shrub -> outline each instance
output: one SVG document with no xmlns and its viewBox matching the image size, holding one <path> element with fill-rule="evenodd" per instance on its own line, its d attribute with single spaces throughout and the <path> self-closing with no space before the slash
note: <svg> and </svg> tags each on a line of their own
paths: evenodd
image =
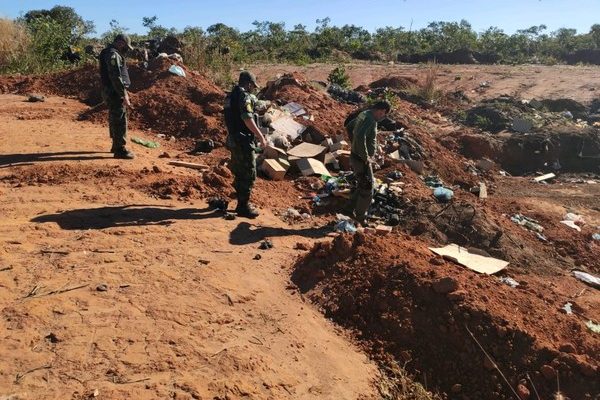
<svg viewBox="0 0 600 400">
<path fill-rule="evenodd" d="M 343 65 L 339 65 L 339 66 L 332 70 L 328 77 L 328 82 L 331 84 L 335 84 L 345 89 L 350 89 L 350 80 L 348 75 Z"/>
</svg>

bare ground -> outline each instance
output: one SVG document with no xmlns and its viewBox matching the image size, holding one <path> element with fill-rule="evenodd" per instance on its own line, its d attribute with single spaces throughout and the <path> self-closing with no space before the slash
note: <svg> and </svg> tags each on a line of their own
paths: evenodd
<svg viewBox="0 0 600 400">
<path fill-rule="evenodd" d="M 20 398 L 90 398 L 97 389 L 101 398 L 259 399 L 306 398 L 352 399 L 372 397 L 376 368 L 327 320 L 288 286 L 288 262 L 298 254 L 293 245 L 322 234 L 316 229 L 291 231 L 267 210 L 255 224 L 242 220 L 226 221 L 206 208 L 204 201 L 156 200 L 134 186 L 140 170 L 157 165 L 173 176 L 191 175 L 195 173 L 166 166 L 168 160 L 156 159 L 156 151 L 136 146 L 137 159 L 131 162 L 113 160 L 106 151 L 109 144 L 105 127 L 73 120 L 82 107 L 78 102 L 57 98 L 35 104 L 22 102 L 24 97 L 4 95 L 0 98 L 2 148 L 0 178 L 15 174 L 24 180 L 5 182 L 0 187 L 0 313 L 0 389 L 2 395 L 16 394 Z M 276 250 L 258 251 L 259 242 L 266 235 L 272 238 Z M 174 151 L 164 142 L 162 150 Z"/>
</svg>

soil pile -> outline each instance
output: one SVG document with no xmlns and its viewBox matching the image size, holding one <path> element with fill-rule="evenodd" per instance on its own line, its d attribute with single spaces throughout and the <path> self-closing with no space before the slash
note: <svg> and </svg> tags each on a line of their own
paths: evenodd
<svg viewBox="0 0 600 400">
<path fill-rule="evenodd" d="M 310 253 L 297 262 L 293 279 L 300 289 L 323 308 L 327 316 L 347 327 L 354 329 L 375 357 L 385 360 L 389 355 L 407 363 L 407 367 L 431 388 L 448 394 L 450 398 L 513 399 L 511 390 L 484 355 L 469 332 L 473 334 L 507 377 L 512 388 L 534 390 L 527 376 L 529 374 L 542 398 L 550 398 L 556 390 L 556 374 L 560 375 L 560 388 L 571 398 L 592 398 L 600 389 L 598 378 L 600 343 L 586 327 L 587 318 L 563 314 L 560 310 L 566 295 L 575 288 L 562 276 L 541 280 L 529 275 L 515 277 L 521 284 L 517 289 L 502 284 L 497 277 L 480 275 L 433 256 L 422 242 L 416 241 L 405 235 L 402 240 L 358 234 L 353 237 L 340 236 L 331 243 L 317 243 Z M 595 311 L 587 304 L 577 301 L 578 313 L 594 318 Z"/>
<path fill-rule="evenodd" d="M 157 133 L 179 137 L 210 138 L 220 143 L 224 141 L 225 129 L 222 120 L 222 106 L 225 93 L 206 77 L 198 72 L 187 69 L 184 65 L 178 64 L 186 72 L 186 77 L 176 76 L 168 71 L 169 67 L 177 63 L 167 59 L 153 59 L 146 70 L 138 65 L 130 65 L 129 70 L 132 83 L 130 90 L 132 108 L 129 114 L 131 125 L 136 128 L 151 130 Z M 17 75 L 0 79 L 0 92 L 5 93 L 18 93 L 22 94 L 36 92 L 75 98 L 93 107 L 80 115 L 81 119 L 105 123 L 107 116 L 106 108 L 98 105 L 102 102 L 97 65 L 88 65 L 77 69 L 50 75 L 21 77 Z"/>
<path fill-rule="evenodd" d="M 418 80 L 412 77 L 399 76 L 393 75 L 389 75 L 370 83 L 369 87 L 374 89 L 377 88 L 388 88 L 401 90 L 410 88 L 418 84 Z"/>
</svg>

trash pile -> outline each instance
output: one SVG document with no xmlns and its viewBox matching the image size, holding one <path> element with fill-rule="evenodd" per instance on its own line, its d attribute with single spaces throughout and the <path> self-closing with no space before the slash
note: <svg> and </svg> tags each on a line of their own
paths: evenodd
<svg viewBox="0 0 600 400">
<path fill-rule="evenodd" d="M 483 101 L 474 107 L 455 113 L 458 120 L 468 126 L 475 127 L 490 135 L 480 135 L 478 142 L 467 135 L 461 135 L 460 140 L 463 146 L 463 154 L 470 156 L 475 155 L 488 157 L 498 162 L 508 171 L 515 174 L 542 171 L 596 171 L 600 165 L 600 132 L 598 128 L 600 117 L 593 106 L 589 108 L 573 100 L 568 99 L 546 100 L 519 100 L 509 96 L 504 96 Z"/>
</svg>

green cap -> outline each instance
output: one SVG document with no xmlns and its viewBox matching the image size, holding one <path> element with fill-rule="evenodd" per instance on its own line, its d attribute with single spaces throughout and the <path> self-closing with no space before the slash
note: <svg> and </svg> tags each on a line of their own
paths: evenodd
<svg viewBox="0 0 600 400">
<path fill-rule="evenodd" d="M 257 87 L 259 87 L 258 83 L 257 83 L 255 75 L 248 71 L 242 71 L 240 74 L 238 83 L 241 85 L 244 84 L 248 83 L 252 83 Z"/>
<path fill-rule="evenodd" d="M 121 33 L 116 35 L 113 42 L 116 42 L 120 40 L 124 41 L 127 45 L 129 49 L 129 50 L 133 50 L 132 43 L 131 45 L 131 40 L 127 34 Z"/>
</svg>

